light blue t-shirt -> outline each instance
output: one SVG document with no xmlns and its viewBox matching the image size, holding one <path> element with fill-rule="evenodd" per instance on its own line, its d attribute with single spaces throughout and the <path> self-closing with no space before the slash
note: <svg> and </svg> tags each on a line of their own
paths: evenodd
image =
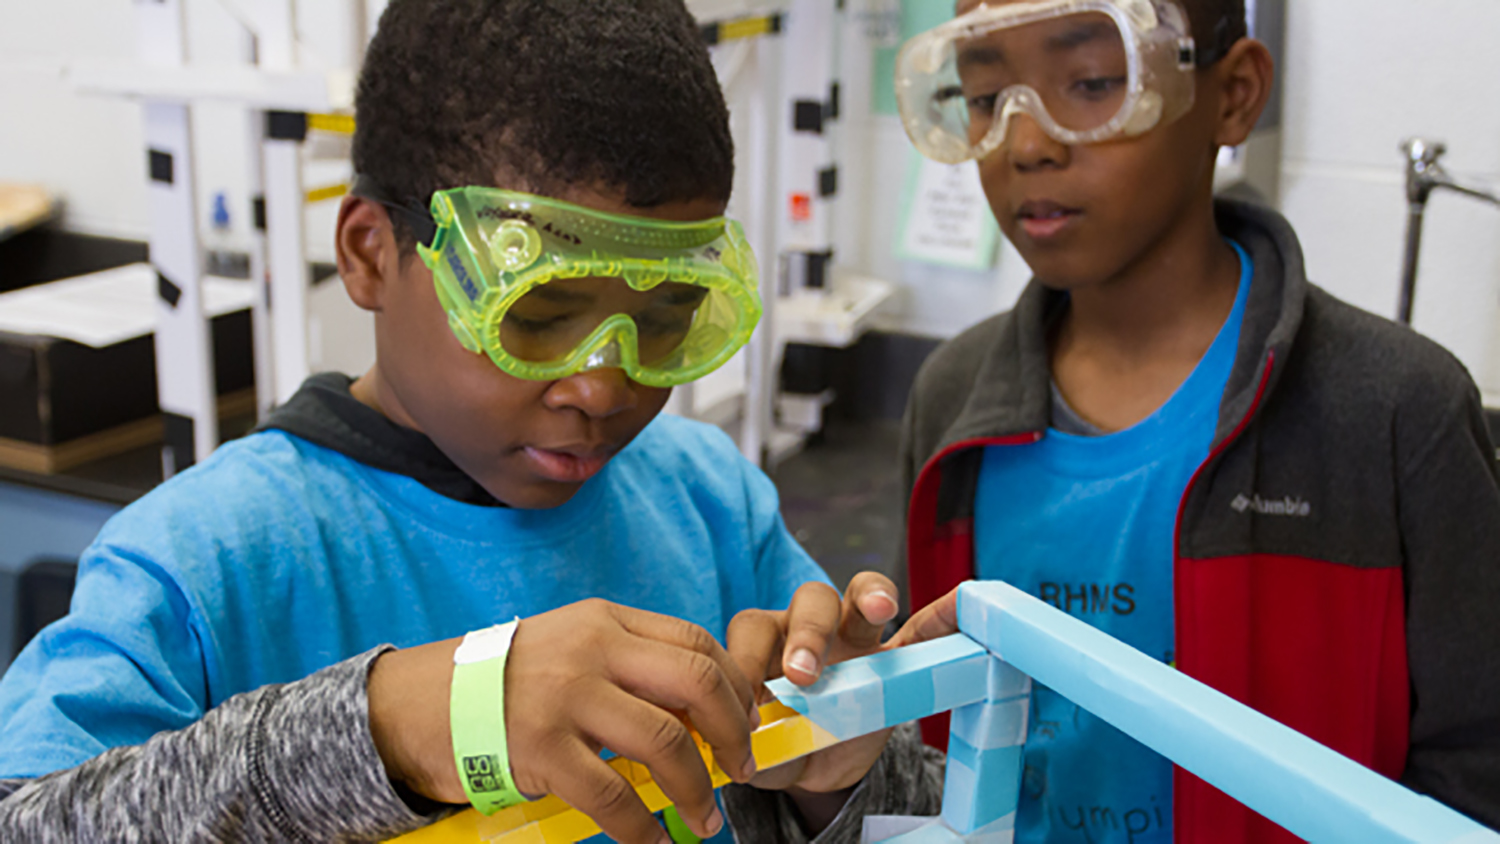
<svg viewBox="0 0 1500 844">
<path fill-rule="evenodd" d="M 800 584 L 828 578 L 789 535 L 781 519 L 774 485 L 715 427 L 661 415 L 565 505 L 544 511 L 475 506 L 444 497 L 408 477 L 379 471 L 280 431 L 263 432 L 225 446 L 199 467 L 172 480 L 114 517 L 82 557 L 71 613 L 31 642 L 0 682 L 0 777 L 33 777 L 79 764 L 111 747 L 142 743 L 158 731 L 183 729 L 230 696 L 273 683 L 293 681 L 380 644 L 419 645 L 594 597 L 687 619 L 723 641 L 729 621 L 742 609 L 784 609 Z"/>
<path fill-rule="evenodd" d="M 1224 390 L 1236 355 L 1252 271 L 1251 259 L 1236 243 L 1242 272 L 1234 308 L 1203 358 L 1170 399 L 1147 419 L 1124 431 L 1092 438 L 1051 430 L 1036 444 L 987 447 L 976 492 L 974 531 L 977 577 L 1008 582 L 1169 664 L 1174 660 L 1174 532 L 1179 503 L 1193 474 L 1209 455 Z M 1172 767 L 1170 762 L 1043 685 L 1035 684 L 1015 840 L 1029 844 L 1169 844 L 1172 840 Z"/>
</svg>

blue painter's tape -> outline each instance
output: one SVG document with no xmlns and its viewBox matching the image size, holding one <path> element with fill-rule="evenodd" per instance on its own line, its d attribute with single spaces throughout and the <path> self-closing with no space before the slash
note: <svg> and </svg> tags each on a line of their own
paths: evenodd
<svg viewBox="0 0 1500 844">
<path fill-rule="evenodd" d="M 924 717 L 934 711 L 935 699 L 933 671 L 891 677 L 885 681 L 885 719 L 887 724 L 898 724 Z"/>
<path fill-rule="evenodd" d="M 1031 688 L 1031 677 L 998 658 L 993 658 L 989 668 L 987 701 L 1003 701 L 1030 696 Z"/>
<path fill-rule="evenodd" d="M 959 733 L 950 729 L 947 753 L 948 759 L 950 763 L 956 762 L 972 770 L 977 771 L 979 766 L 979 750 L 972 744 L 961 737 Z"/>
<path fill-rule="evenodd" d="M 1500 842 L 1500 836 L 1437 802 L 1417 794 L 1007 584 L 992 581 L 964 583 L 959 594 L 959 627 L 1006 661 L 1303 839 L 1318 841 L 1355 841 L 1382 844 L 1418 842 Z"/>
<path fill-rule="evenodd" d="M 1023 767 L 1024 748 L 1020 745 L 979 751 L 979 773 L 978 790 L 982 797 L 974 808 L 972 832 L 989 825 L 1006 816 L 1014 813 L 1018 808 Z"/>
<path fill-rule="evenodd" d="M 930 822 L 915 829 L 892 838 L 885 839 L 879 844 L 965 844 L 966 839 L 940 822 Z"/>
<path fill-rule="evenodd" d="M 953 710 L 950 732 L 977 748 L 981 750 L 1022 745 L 1025 741 L 1029 716 L 1030 700 L 1028 696 L 998 703 L 984 702 Z"/>
<path fill-rule="evenodd" d="M 782 678 L 768 683 L 767 687 L 784 704 L 807 717 L 839 740 L 846 740 L 884 728 L 884 684 L 867 660 L 859 659 L 832 666 L 825 670 L 816 683 L 801 689 Z"/>
<path fill-rule="evenodd" d="M 840 740 L 846 740 L 880 730 L 885 726 L 885 684 L 870 666 L 853 662 L 824 686 L 823 693 L 808 695 L 808 717 Z"/>
<path fill-rule="evenodd" d="M 987 673 L 992 659 L 984 648 L 960 633 L 925 643 L 892 650 L 828 667 L 816 683 L 801 689 L 783 678 L 769 682 L 766 687 L 784 704 L 805 715 L 840 739 L 846 739 L 984 699 L 987 689 Z"/>
<path fill-rule="evenodd" d="M 979 655 L 960 659 L 933 668 L 931 673 L 934 692 L 934 712 L 943 712 L 986 699 L 991 665 L 999 661 L 979 647 Z"/>
<path fill-rule="evenodd" d="M 777 678 L 766 682 L 766 688 L 777 698 L 779 702 L 803 715 L 808 715 L 808 700 L 802 689 L 796 686 L 784 678 Z"/>
<path fill-rule="evenodd" d="M 976 770 L 950 756 L 946 764 L 941 816 L 945 824 L 959 831 L 970 827 L 975 803 L 980 797 L 977 787 L 978 776 Z"/>
<path fill-rule="evenodd" d="M 943 820 L 961 833 L 973 832 L 1015 811 L 1018 806 L 1024 747 L 1019 745 L 981 750 L 954 731 L 950 731 L 948 750 L 949 773 L 943 801 Z M 987 704 L 973 704 L 970 710 Z"/>
</svg>

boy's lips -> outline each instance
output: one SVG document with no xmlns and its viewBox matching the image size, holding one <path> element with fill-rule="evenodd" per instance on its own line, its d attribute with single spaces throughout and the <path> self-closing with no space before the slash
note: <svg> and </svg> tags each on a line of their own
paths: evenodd
<svg viewBox="0 0 1500 844">
<path fill-rule="evenodd" d="M 1044 241 L 1058 236 L 1081 216 L 1081 210 L 1070 208 L 1048 200 L 1022 202 L 1016 214 L 1018 221 L 1028 237 L 1034 241 Z"/>
<path fill-rule="evenodd" d="M 550 480 L 566 483 L 581 483 L 596 475 L 614 455 L 616 449 L 607 447 L 580 447 L 546 448 L 528 446 L 523 449 L 537 473 Z"/>
</svg>

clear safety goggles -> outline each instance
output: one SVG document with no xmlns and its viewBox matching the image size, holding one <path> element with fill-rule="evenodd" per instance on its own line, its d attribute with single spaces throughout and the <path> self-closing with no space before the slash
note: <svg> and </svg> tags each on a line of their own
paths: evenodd
<svg viewBox="0 0 1500 844">
<path fill-rule="evenodd" d="M 430 269 L 451 329 L 464 348 L 486 354 L 502 371 L 528 380 L 553 380 L 596 368 L 620 368 L 633 380 L 652 387 L 676 386 L 701 378 L 725 363 L 748 342 L 761 314 L 757 262 L 738 223 L 724 218 L 682 223 L 606 213 L 545 197 L 487 187 L 465 187 L 438 192 L 431 198 L 430 215 L 388 200 L 367 177 L 358 177 L 353 192 L 400 212 L 417 233 L 419 256 Z"/>
<path fill-rule="evenodd" d="M 1060 144 L 1076 145 L 1138 135 L 1183 116 L 1192 106 L 1194 97 L 1195 46 L 1184 11 L 1172 0 L 1041 0 L 979 7 L 908 41 L 897 58 L 896 93 L 905 129 L 921 153 L 943 163 L 983 158 L 1005 144 L 1012 118 L 1024 113 Z"/>
</svg>

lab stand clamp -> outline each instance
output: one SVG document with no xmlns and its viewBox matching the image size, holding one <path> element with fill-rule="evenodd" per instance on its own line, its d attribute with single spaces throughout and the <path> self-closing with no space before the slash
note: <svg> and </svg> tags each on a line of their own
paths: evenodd
<svg viewBox="0 0 1500 844">
<path fill-rule="evenodd" d="M 1010 844 L 1018 808 L 1032 682 L 1044 684 L 1300 838 L 1312 841 L 1372 844 L 1500 844 L 1500 835 L 1427 797 L 1418 794 L 1008 584 L 992 581 L 964 583 L 958 595 L 958 634 L 829 666 L 814 685 L 801 689 L 782 679 L 766 684 L 777 700 L 762 707 L 762 726 L 752 734 L 752 751 L 761 770 L 856 737 L 943 712 L 952 711 L 942 815 L 928 818 L 865 818 L 865 844 Z M 570 844 L 599 833 L 593 821 L 551 796 L 485 817 L 471 810 L 397 840 L 408 844 Z M 668 802 L 644 766 L 618 757 L 609 763 L 632 783 L 649 810 L 660 811 Z M 709 748 L 699 745 L 716 787 L 729 781 L 713 764 Z"/>
<path fill-rule="evenodd" d="M 1406 326 L 1411 324 L 1425 212 L 1430 197 L 1436 190 L 1448 190 L 1500 207 L 1500 195 L 1456 182 L 1441 165 L 1441 158 L 1448 152 L 1444 142 L 1412 137 L 1399 146 L 1405 160 L 1405 182 L 1408 207 L 1408 214 L 1401 286 L 1397 314 L 1398 321 Z"/>
</svg>

